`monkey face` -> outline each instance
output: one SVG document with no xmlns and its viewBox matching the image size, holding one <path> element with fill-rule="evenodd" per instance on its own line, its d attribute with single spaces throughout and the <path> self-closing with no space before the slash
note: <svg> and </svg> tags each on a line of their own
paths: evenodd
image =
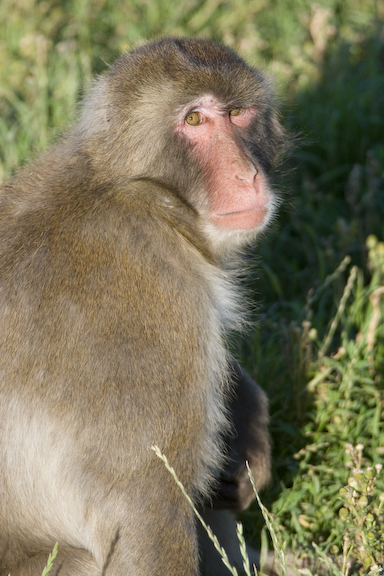
<svg viewBox="0 0 384 576">
<path fill-rule="evenodd" d="M 177 127 L 177 131 L 192 145 L 192 155 L 202 167 L 206 184 L 206 194 L 200 209 L 204 208 L 207 222 L 221 231 L 257 231 L 265 226 L 270 217 L 274 205 L 263 172 L 256 167 L 256 159 L 253 159 L 244 142 L 246 135 L 257 112 L 254 108 L 235 108 L 230 110 L 212 96 L 206 96 L 191 106 L 191 110 L 182 118 Z"/>
</svg>

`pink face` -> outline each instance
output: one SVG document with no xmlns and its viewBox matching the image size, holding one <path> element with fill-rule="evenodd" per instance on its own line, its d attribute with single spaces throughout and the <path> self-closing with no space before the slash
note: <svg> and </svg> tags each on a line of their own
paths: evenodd
<svg viewBox="0 0 384 576">
<path fill-rule="evenodd" d="M 265 223 L 269 212 L 270 196 L 264 175 L 258 170 L 246 149 L 241 143 L 241 135 L 246 139 L 246 131 L 256 114 L 256 110 L 239 108 L 229 111 L 223 107 L 219 101 L 210 96 L 206 96 L 190 108 L 179 123 L 176 129 L 192 144 L 192 154 L 196 156 L 203 170 L 207 184 L 208 204 L 208 220 L 218 228 L 225 230 L 251 230 L 261 228 Z"/>
</svg>

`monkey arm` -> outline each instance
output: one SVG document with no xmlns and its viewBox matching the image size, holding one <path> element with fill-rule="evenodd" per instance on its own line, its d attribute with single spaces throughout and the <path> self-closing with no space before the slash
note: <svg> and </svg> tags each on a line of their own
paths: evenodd
<svg viewBox="0 0 384 576">
<path fill-rule="evenodd" d="M 266 394 L 237 362 L 233 361 L 232 365 L 233 371 L 234 390 L 229 409 L 233 425 L 233 429 L 225 439 L 227 454 L 227 463 L 220 475 L 219 482 L 213 502 L 215 508 L 239 511 L 246 509 L 254 498 L 253 488 L 250 482 L 245 462 L 248 461 L 258 490 L 262 488 L 270 479 L 270 443 L 268 431 L 269 414 Z"/>
</svg>

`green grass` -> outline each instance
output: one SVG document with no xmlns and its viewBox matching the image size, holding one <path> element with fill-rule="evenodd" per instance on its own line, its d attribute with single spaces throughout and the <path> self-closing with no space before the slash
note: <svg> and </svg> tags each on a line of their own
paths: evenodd
<svg viewBox="0 0 384 576">
<path fill-rule="evenodd" d="M 275 179 L 283 200 L 279 218 L 270 232 L 250 255 L 251 275 L 248 284 L 258 305 L 258 326 L 237 344 L 238 355 L 270 396 L 274 450 L 274 481 L 262 496 L 273 513 L 283 539 L 296 550 L 314 555 L 313 541 L 330 554 L 333 545 L 342 550 L 346 524 L 338 513 L 344 502 L 339 492 L 351 474 L 351 456 L 345 453 L 347 443 L 364 445 L 362 468 L 380 463 L 384 453 L 383 407 L 384 388 L 384 297 L 380 288 L 384 283 L 384 4 L 373 0 L 326 0 L 316 3 L 305 0 L 124 0 L 3 0 L 0 4 L 0 182 L 12 175 L 18 165 L 27 161 L 56 139 L 75 117 L 77 104 L 95 73 L 102 73 L 121 51 L 142 40 L 168 34 L 196 35 L 223 41 L 237 49 L 250 63 L 268 69 L 275 77 L 285 125 L 296 136 L 296 144 Z M 248 538 L 256 542 L 261 523 L 256 506 L 244 515 Z M 382 558 L 382 513 L 372 496 L 377 558 Z M 349 511 L 349 534 L 357 543 L 360 537 L 353 515 Z M 362 556 L 355 572 L 369 572 Z M 384 490 L 380 473 L 375 480 L 375 491 Z"/>
</svg>

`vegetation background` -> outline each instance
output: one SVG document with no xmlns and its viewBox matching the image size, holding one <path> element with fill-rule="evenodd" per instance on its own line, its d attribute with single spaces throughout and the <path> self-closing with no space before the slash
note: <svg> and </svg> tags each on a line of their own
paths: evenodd
<svg viewBox="0 0 384 576">
<path fill-rule="evenodd" d="M 237 354 L 270 396 L 271 430 L 274 446 L 274 481 L 263 497 L 274 517 L 280 540 L 300 554 L 314 556 L 313 541 L 346 573 L 346 558 L 350 552 L 358 560 L 354 573 L 373 571 L 384 564 L 384 524 L 380 494 L 384 487 L 380 466 L 384 453 L 384 288 L 384 0 L 178 0 L 2 0 L 0 4 L 0 183 L 10 177 L 20 163 L 28 161 L 58 137 L 76 115 L 76 105 L 95 73 L 102 73 L 121 52 L 144 40 L 166 35 L 195 35 L 222 41 L 238 50 L 251 64 L 268 70 L 275 78 L 284 124 L 298 139 L 275 181 L 283 199 L 279 219 L 249 258 L 252 279 L 247 284 L 258 307 L 256 328 L 235 345 Z M 261 526 L 259 510 L 252 508 L 244 517 L 249 541 L 256 543 Z M 263 550 L 268 539 L 263 529 Z"/>
</svg>

